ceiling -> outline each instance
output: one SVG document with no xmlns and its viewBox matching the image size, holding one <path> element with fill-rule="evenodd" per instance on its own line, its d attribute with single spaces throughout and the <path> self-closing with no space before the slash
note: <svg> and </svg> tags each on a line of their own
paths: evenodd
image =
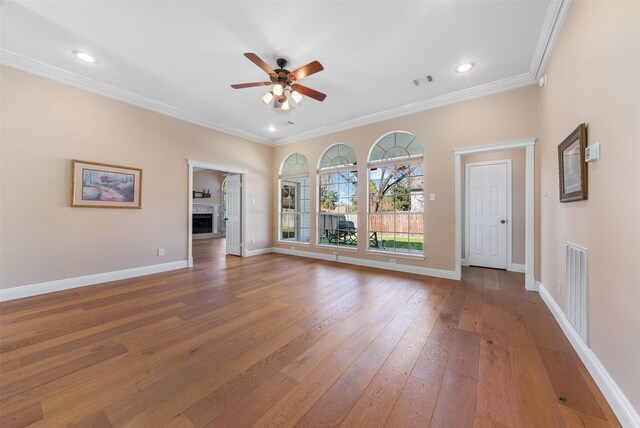
<svg viewBox="0 0 640 428">
<path fill-rule="evenodd" d="M 467 99 L 532 84 L 542 73 L 549 50 L 559 29 L 567 2 L 562 0 L 504 1 L 165 1 L 2 1 L 1 63 L 212 128 L 270 145 L 283 144 Z M 291 70 L 317 59 L 326 69 L 301 81 L 304 85 L 328 94 L 324 103 L 307 98 L 286 112 L 262 104 L 263 87 L 234 90 L 229 84 L 268 80 L 267 74 L 244 57 L 243 52 L 254 52 L 274 68 L 277 57 L 287 58 Z M 100 59 L 98 64 L 85 64 L 72 55 L 72 50 L 86 50 Z M 475 61 L 476 67 L 468 73 L 455 73 L 455 68 L 464 61 Z M 433 76 L 433 83 L 426 83 L 425 75 Z"/>
</svg>

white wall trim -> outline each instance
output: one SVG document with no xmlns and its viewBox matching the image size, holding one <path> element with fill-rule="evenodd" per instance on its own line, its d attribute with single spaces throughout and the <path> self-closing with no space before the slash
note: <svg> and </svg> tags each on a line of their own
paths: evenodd
<svg viewBox="0 0 640 428">
<path fill-rule="evenodd" d="M 454 149 L 454 155 L 463 155 L 479 153 L 483 153 L 497 151 L 516 149 L 535 145 L 535 138 L 528 138 L 530 139 L 518 140 L 494 144 L 474 146 Z"/>
<path fill-rule="evenodd" d="M 97 81 L 16 53 L 5 49 L 0 49 L 0 63 L 61 83 L 94 93 L 169 116 L 224 133 L 266 145 L 272 145 L 267 139 L 234 127 L 227 126 L 204 117 L 158 101 Z"/>
<path fill-rule="evenodd" d="M 511 263 L 508 267 L 508 271 L 521 273 L 525 273 L 525 265 L 523 264 Z"/>
<path fill-rule="evenodd" d="M 273 253 L 273 247 L 265 247 L 267 248 L 256 249 L 247 251 L 246 257 L 251 257 L 264 254 Z"/>
<path fill-rule="evenodd" d="M 537 79 L 543 75 L 561 29 L 572 0 L 561 0 L 559 1 L 550 1 L 548 7 L 535 51 L 533 57 L 530 69 L 531 74 Z"/>
<path fill-rule="evenodd" d="M 563 331 L 606 399 L 619 420 L 623 427 L 640 427 L 640 416 L 629 401 L 594 353 L 585 343 L 577 332 L 570 323 L 560 307 L 546 289 L 543 284 L 539 284 L 539 292 L 542 299 L 550 310 Z"/>
<path fill-rule="evenodd" d="M 338 253 L 337 258 L 337 263 L 343 263 L 395 271 L 429 276 L 450 279 L 458 279 L 455 271 L 444 270 L 403 264 L 398 264 L 344 256 Z M 336 262 L 336 256 L 332 254 L 318 253 L 275 247 L 271 251 L 276 253 L 317 259 Z"/>
<path fill-rule="evenodd" d="M 131 278 L 158 273 L 184 268 L 188 268 L 188 260 L 170 262 L 122 270 L 64 279 L 15 287 L 0 290 L 0 301 L 6 301 L 77 288 L 113 281 Z"/>
<path fill-rule="evenodd" d="M 416 113 L 448 105 L 457 103 L 532 85 L 537 83 L 535 76 L 529 72 L 518 75 L 443 95 L 416 102 L 349 120 L 299 133 L 289 137 L 274 140 L 270 143 L 275 146 L 284 145 L 336 132 L 354 128 Z"/>
<path fill-rule="evenodd" d="M 461 187 L 462 155 L 465 154 L 487 152 L 518 148 L 525 148 L 526 152 L 525 159 L 525 272 L 525 288 L 530 291 L 536 291 L 536 284 L 534 275 L 535 261 L 535 189 L 534 185 L 535 161 L 535 137 L 523 140 L 472 147 L 461 148 L 453 150 L 455 166 L 454 178 L 455 182 L 455 272 L 461 271 L 462 261 L 461 249 L 462 221 L 462 211 L 461 207 L 462 195 Z"/>
</svg>

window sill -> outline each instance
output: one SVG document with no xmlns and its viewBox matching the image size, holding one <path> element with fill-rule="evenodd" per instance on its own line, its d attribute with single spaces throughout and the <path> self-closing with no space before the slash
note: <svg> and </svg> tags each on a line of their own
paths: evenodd
<svg viewBox="0 0 640 428">
<path fill-rule="evenodd" d="M 419 260 L 425 260 L 425 256 L 417 254 L 410 254 L 398 252 L 381 250 L 366 250 L 366 254 L 389 257 L 394 258 L 401 258 Z"/>
<path fill-rule="evenodd" d="M 357 247 L 355 248 L 345 246 L 341 245 L 337 245 L 319 244 L 315 244 L 316 249 L 317 248 L 324 249 L 335 249 L 342 250 L 350 252 L 356 252 L 358 251 Z"/>
<path fill-rule="evenodd" d="M 307 242 L 294 241 L 282 240 L 278 240 L 277 242 L 278 244 L 287 245 L 293 245 L 304 246 L 309 247 L 311 243 Z"/>
</svg>

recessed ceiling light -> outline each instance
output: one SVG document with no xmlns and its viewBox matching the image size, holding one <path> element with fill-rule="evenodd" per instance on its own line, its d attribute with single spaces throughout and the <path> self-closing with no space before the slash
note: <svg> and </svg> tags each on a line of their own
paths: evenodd
<svg viewBox="0 0 640 428">
<path fill-rule="evenodd" d="M 273 126 L 269 126 L 268 130 L 271 132 L 273 132 L 277 129 Z"/>
<path fill-rule="evenodd" d="M 456 68 L 456 72 L 461 73 L 467 72 L 474 68 L 475 64 L 476 63 L 471 62 L 467 62 L 460 65 Z"/>
<path fill-rule="evenodd" d="M 76 57 L 85 62 L 90 63 L 98 63 L 98 59 L 92 55 L 86 52 L 77 50 L 74 50 L 73 53 Z"/>
</svg>

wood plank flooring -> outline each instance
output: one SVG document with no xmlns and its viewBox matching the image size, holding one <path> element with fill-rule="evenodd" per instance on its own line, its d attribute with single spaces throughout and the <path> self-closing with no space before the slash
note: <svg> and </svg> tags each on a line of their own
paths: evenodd
<svg viewBox="0 0 640 428">
<path fill-rule="evenodd" d="M 524 290 L 522 274 L 466 267 L 461 282 L 273 254 L 244 258 L 224 256 L 224 239 L 194 241 L 194 268 L 50 294 L 0 304 L 0 427 L 322 427 L 546 427 L 619 426 L 612 412 L 539 296 Z"/>
</svg>

